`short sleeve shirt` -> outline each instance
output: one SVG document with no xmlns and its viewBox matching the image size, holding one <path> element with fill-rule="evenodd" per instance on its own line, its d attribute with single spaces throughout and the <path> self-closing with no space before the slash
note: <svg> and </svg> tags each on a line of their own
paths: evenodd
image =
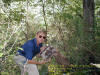
<svg viewBox="0 0 100 75">
<path fill-rule="evenodd" d="M 28 60 L 32 60 L 33 57 L 40 52 L 40 48 L 42 47 L 42 43 L 39 44 L 39 46 L 37 46 L 37 39 L 35 38 L 31 40 L 28 40 L 25 44 L 24 42 L 24 46 L 23 44 L 21 48 L 24 50 L 18 50 L 19 54 L 26 57 Z"/>
</svg>

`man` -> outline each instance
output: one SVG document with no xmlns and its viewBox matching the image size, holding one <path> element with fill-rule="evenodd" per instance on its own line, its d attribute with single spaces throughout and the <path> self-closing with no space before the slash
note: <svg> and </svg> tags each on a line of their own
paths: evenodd
<svg viewBox="0 0 100 75">
<path fill-rule="evenodd" d="M 21 75 L 24 75 L 27 71 L 28 75 L 39 75 L 39 74 L 36 64 L 44 64 L 48 61 L 41 61 L 39 62 L 34 60 L 34 57 L 38 54 L 43 50 L 44 50 L 45 47 L 42 47 L 42 43 L 45 41 L 46 37 L 46 32 L 41 30 L 42 31 L 38 31 L 36 34 L 36 37 L 34 39 L 30 40 L 27 41 L 22 47 L 23 50 L 18 50 L 18 52 L 14 58 L 15 61 L 19 66 L 21 70 Z"/>
</svg>

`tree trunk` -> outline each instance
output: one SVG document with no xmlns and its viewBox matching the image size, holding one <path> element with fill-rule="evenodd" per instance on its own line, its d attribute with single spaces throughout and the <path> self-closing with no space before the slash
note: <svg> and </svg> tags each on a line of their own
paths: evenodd
<svg viewBox="0 0 100 75">
<path fill-rule="evenodd" d="M 90 39 L 94 40 L 95 39 L 94 36 L 94 0 L 83 0 L 83 13 L 85 25 L 84 26 L 84 30 L 86 33 L 91 35 L 93 37 Z"/>
<path fill-rule="evenodd" d="M 95 39 L 94 30 L 94 6 L 95 8 L 94 0 L 83 0 L 83 14 L 84 20 L 83 33 L 83 43 L 84 47 L 87 48 L 88 51 L 85 53 L 88 55 L 89 59 L 88 61 L 90 62 L 94 62 L 94 58 L 93 54 L 90 53 L 90 50 L 92 52 L 94 50 L 93 47 Z M 84 51 L 85 50 L 87 49 L 84 49 Z M 86 57 L 86 59 L 87 59 L 87 58 Z"/>
</svg>

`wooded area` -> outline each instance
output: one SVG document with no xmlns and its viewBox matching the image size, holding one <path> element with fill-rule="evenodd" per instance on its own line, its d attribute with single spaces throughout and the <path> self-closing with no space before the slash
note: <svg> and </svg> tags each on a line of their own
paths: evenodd
<svg viewBox="0 0 100 75">
<path fill-rule="evenodd" d="M 0 0 L 0 63 L 0 75 L 20 75 L 20 70 L 18 66 L 15 63 L 13 59 L 14 54 L 15 55 L 17 51 L 26 41 L 31 39 L 35 37 L 36 32 L 40 29 L 46 29 L 47 33 L 47 41 L 46 39 L 45 45 L 51 45 L 57 49 L 58 49 L 60 53 L 64 56 L 64 60 L 61 62 L 68 63 L 75 65 L 90 65 L 90 63 L 93 63 L 100 64 L 100 0 Z M 85 70 L 71 71 L 66 71 L 65 75 L 98 75 L 100 72 L 100 70 L 90 69 L 83 69 Z M 60 65 L 57 60 L 61 59 L 56 57 L 55 58 L 57 59 L 52 58 L 51 62 L 41 66 L 38 66 L 39 70 L 41 75 L 47 75 L 48 71 L 48 66 L 51 65 Z M 61 75 L 64 73 L 61 73 L 61 74 L 57 72 L 53 75 Z M 66 61 L 65 58 L 67 58 L 68 62 L 64 62 Z M 60 56 L 59 53 L 58 56 Z"/>
</svg>

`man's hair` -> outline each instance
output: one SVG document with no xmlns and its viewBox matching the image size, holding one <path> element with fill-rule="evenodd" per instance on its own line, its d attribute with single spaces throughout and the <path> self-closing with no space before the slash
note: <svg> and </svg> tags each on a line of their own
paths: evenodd
<svg viewBox="0 0 100 75">
<path fill-rule="evenodd" d="M 47 31 L 43 29 L 41 30 L 40 30 L 35 34 L 44 33 L 46 36 L 47 32 Z"/>
</svg>

